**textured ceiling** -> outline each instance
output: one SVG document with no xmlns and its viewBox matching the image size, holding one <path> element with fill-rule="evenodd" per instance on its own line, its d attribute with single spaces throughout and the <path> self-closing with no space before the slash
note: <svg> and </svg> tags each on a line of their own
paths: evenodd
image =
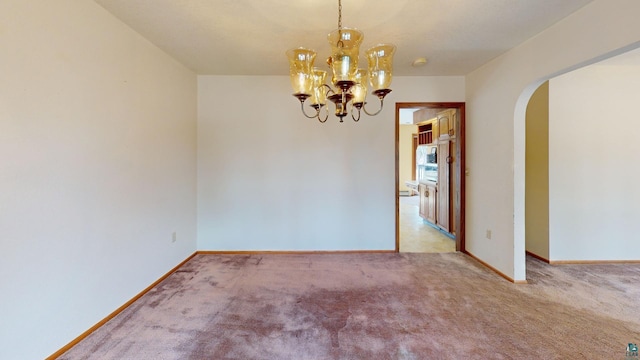
<svg viewBox="0 0 640 360">
<path fill-rule="evenodd" d="M 320 0 L 94 0 L 99 4 L 150 41 L 199 74 L 226 75 L 288 75 L 288 66 L 285 50 L 302 46 L 318 51 L 316 66 L 322 66 L 329 53 L 326 35 L 337 27 L 338 1 Z M 398 46 L 394 61 L 394 75 L 416 76 L 427 75 L 464 75 L 541 31 L 593 0 L 343 0 L 343 26 L 359 28 L 365 35 L 362 50 L 379 43 L 392 43 Z M 426 66 L 415 68 L 410 63 L 418 57 L 426 57 L 430 60 Z"/>
</svg>

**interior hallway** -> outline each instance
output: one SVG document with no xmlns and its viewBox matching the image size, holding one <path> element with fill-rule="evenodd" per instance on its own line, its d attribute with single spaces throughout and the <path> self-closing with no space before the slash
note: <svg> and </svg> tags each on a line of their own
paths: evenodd
<svg viewBox="0 0 640 360">
<path fill-rule="evenodd" d="M 400 225 L 400 252 L 419 252 L 432 253 L 455 252 L 455 240 L 448 237 L 434 227 L 427 225 L 419 215 L 419 196 L 400 196 Z"/>
</svg>

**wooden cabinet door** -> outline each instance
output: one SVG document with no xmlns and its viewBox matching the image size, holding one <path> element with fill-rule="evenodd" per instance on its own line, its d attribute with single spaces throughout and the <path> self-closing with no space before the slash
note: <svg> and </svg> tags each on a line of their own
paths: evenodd
<svg viewBox="0 0 640 360">
<path fill-rule="evenodd" d="M 436 224 L 445 231 L 449 232 L 450 226 L 450 213 L 449 209 L 450 203 L 450 170 L 451 166 L 450 147 L 450 141 L 447 140 L 439 142 L 438 146 L 438 177 L 437 200 L 437 209 L 436 214 L 437 220 Z"/>
<path fill-rule="evenodd" d="M 427 191 L 428 191 L 426 185 L 422 184 L 418 184 L 419 202 L 419 216 L 425 219 L 427 218 L 427 216 L 426 212 L 428 208 L 427 204 L 427 200 L 428 196 Z"/>
<path fill-rule="evenodd" d="M 445 111 L 438 114 L 437 118 L 438 128 L 438 138 L 439 140 L 443 140 L 448 139 L 449 135 L 449 124 L 450 120 L 448 112 Z"/>
<path fill-rule="evenodd" d="M 449 165 L 450 174 L 449 179 L 449 187 L 450 191 L 449 200 L 449 209 L 450 213 L 449 224 L 449 233 L 456 235 L 457 230 L 457 225 L 456 212 L 455 210 L 458 205 L 460 193 L 457 185 L 458 185 L 459 180 L 456 176 L 456 169 L 457 165 L 456 161 L 458 160 L 460 155 L 459 150 L 457 144 L 457 139 L 454 138 L 450 140 L 450 150 L 452 161 Z"/>
<path fill-rule="evenodd" d="M 455 137 L 456 133 L 457 123 L 456 115 L 457 117 L 457 109 L 449 109 L 441 112 L 437 114 L 438 134 L 438 139 L 445 140 Z"/>
<path fill-rule="evenodd" d="M 450 138 L 455 138 L 457 133 L 458 126 L 457 111 L 456 109 L 452 109 L 450 112 L 449 133 Z"/>
<path fill-rule="evenodd" d="M 430 222 L 435 224 L 436 222 L 436 211 L 437 195 L 436 186 L 434 185 L 428 185 L 427 188 L 428 191 L 427 208 L 426 220 Z"/>
</svg>

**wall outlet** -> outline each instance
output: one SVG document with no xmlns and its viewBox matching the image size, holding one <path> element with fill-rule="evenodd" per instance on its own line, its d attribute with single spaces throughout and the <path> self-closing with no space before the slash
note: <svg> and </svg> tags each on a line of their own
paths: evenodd
<svg viewBox="0 0 640 360">
<path fill-rule="evenodd" d="M 177 233 L 174 231 L 172 234 L 172 242 L 176 242 L 177 238 Z"/>
<path fill-rule="evenodd" d="M 490 230 L 486 230 L 486 237 L 487 239 L 491 239 L 492 233 L 492 231 Z"/>
</svg>

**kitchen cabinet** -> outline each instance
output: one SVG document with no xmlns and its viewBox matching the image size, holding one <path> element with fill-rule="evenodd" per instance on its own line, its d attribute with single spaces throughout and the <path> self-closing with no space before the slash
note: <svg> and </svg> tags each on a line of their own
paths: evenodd
<svg viewBox="0 0 640 360">
<path fill-rule="evenodd" d="M 436 183 L 430 182 L 426 183 L 419 183 L 419 194 L 420 198 L 419 207 L 419 215 L 424 219 L 434 224 L 436 223 L 436 208 L 437 196 Z"/>
<path fill-rule="evenodd" d="M 457 109 L 448 109 L 437 114 L 437 121 L 438 134 L 437 136 L 438 140 L 447 140 L 456 136 L 456 128 L 457 120 L 456 122 Z"/>
<path fill-rule="evenodd" d="M 451 181 L 450 177 L 453 159 L 450 154 L 451 140 L 439 140 L 438 145 L 438 181 L 437 204 L 437 215 L 436 224 L 445 231 L 451 232 L 450 225 L 450 210 L 451 198 L 450 189 Z"/>
<path fill-rule="evenodd" d="M 438 135 L 437 132 L 437 128 L 435 125 L 435 120 L 428 120 L 430 121 L 423 122 L 418 124 L 418 145 L 432 144 Z"/>
<path fill-rule="evenodd" d="M 428 183 L 427 186 L 427 205 L 426 220 L 432 223 L 436 223 L 436 217 L 437 189 L 435 183 Z"/>
<path fill-rule="evenodd" d="M 446 109 L 437 113 L 436 117 L 418 124 L 419 137 L 422 133 L 421 145 L 428 144 L 435 152 L 436 164 L 428 163 L 434 170 L 430 177 L 419 177 L 420 184 L 418 192 L 420 197 L 419 214 L 425 220 L 439 228 L 443 231 L 455 236 L 457 230 L 455 225 L 457 220 L 455 216 L 455 210 L 459 203 L 460 192 L 456 192 L 457 185 L 460 180 L 455 177 L 457 162 L 460 155 L 458 147 L 457 131 L 459 124 L 458 109 Z M 423 181 L 426 178 L 434 181 Z M 416 164 L 416 169 L 420 168 Z"/>
<path fill-rule="evenodd" d="M 421 183 L 418 185 L 419 201 L 419 216 L 423 218 L 424 219 L 426 219 L 428 208 L 427 210 L 428 203 L 427 205 L 428 195 L 426 184 Z"/>
</svg>

